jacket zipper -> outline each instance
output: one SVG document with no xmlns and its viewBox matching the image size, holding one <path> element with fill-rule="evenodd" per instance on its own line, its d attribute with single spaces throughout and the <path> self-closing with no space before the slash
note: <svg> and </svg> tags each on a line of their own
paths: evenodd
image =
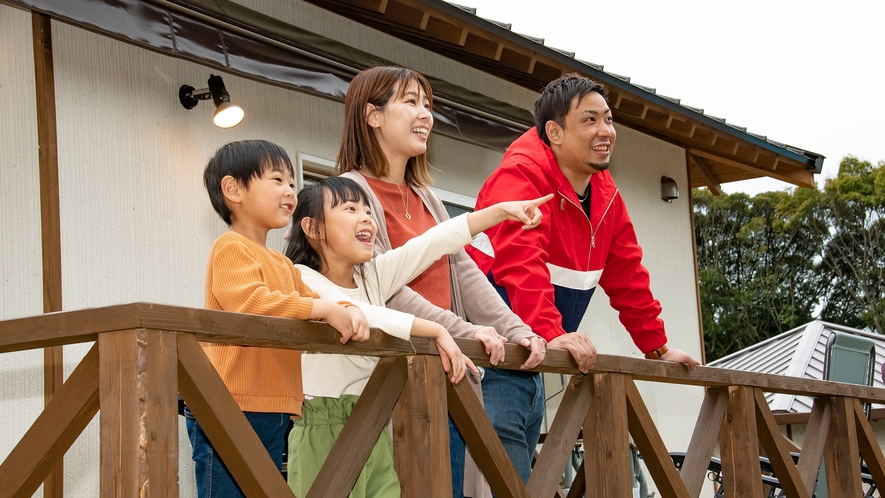
<svg viewBox="0 0 885 498">
<path fill-rule="evenodd" d="M 620 190 L 616 187 L 615 193 L 612 196 L 595 229 L 592 225 L 586 213 L 582 207 L 576 204 L 559 190 L 557 191 L 564 201 L 568 201 L 572 205 L 579 209 L 579 210 L 588 222 L 591 233 L 591 251 L 589 251 L 585 267 L 589 272 L 589 264 L 590 254 L 595 246 L 595 234 L 598 230 L 601 224 L 613 203 L 615 197 Z M 561 200 L 561 210 L 564 210 L 564 205 Z"/>
</svg>

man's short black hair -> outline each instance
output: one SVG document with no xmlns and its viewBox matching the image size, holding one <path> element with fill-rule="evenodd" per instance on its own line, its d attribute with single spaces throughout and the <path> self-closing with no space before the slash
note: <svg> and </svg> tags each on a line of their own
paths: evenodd
<svg viewBox="0 0 885 498">
<path fill-rule="evenodd" d="M 294 168 L 285 150 L 275 144 L 265 140 L 246 140 L 231 142 L 218 149 L 215 154 L 209 161 L 204 171 L 204 183 L 208 192 L 212 206 L 226 224 L 231 225 L 231 211 L 227 205 L 222 191 L 221 182 L 225 176 L 230 176 L 247 188 L 253 178 L 259 177 L 267 170 L 287 170 L 294 178 Z"/>
<path fill-rule="evenodd" d="M 546 132 L 546 123 L 551 120 L 564 128 L 565 117 L 575 104 L 580 101 L 589 93 L 595 91 L 605 98 L 608 92 L 603 85 L 593 80 L 575 73 L 564 75 L 548 84 L 544 89 L 534 105 L 534 119 L 539 137 L 549 146 L 550 142 Z"/>
</svg>

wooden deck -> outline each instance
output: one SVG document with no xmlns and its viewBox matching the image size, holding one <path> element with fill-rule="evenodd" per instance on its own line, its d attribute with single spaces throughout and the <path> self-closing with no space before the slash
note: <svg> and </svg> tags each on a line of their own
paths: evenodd
<svg viewBox="0 0 885 498">
<path fill-rule="evenodd" d="M 383 357 L 332 452 L 309 496 L 346 497 L 369 453 L 380 428 L 393 414 L 397 467 L 406 497 L 451 497 L 447 417 L 450 413 L 497 497 L 554 497 L 570 452 L 581 431 L 595 443 L 586 447 L 584 464 L 568 496 L 632 497 L 628 436 L 632 436 L 662 497 L 698 497 L 717 441 L 720 449 L 724 487 L 729 497 L 764 497 L 759 467 L 760 442 L 787 496 L 810 497 L 821 457 L 825 457 L 830 497 L 862 497 L 859 454 L 863 457 L 878 488 L 885 489 L 885 459 L 860 404 L 864 402 L 885 403 L 885 389 L 704 367 L 691 372 L 681 364 L 602 355 L 590 375 L 580 375 L 568 352 L 551 349 L 539 371 L 572 375 L 528 485 L 523 485 L 469 385 L 448 383 L 431 340 L 414 339 L 411 344 L 374 331 L 369 343 L 341 345 L 327 324 L 144 303 L 137 303 L 0 321 L 0 353 L 95 341 L 89 352 L 0 467 L 0 496 L 31 497 L 96 413 L 100 414 L 101 496 L 178 496 L 178 442 L 177 397 L 179 391 L 248 496 L 293 496 L 198 343 L 212 342 Z M 636 380 L 707 387 L 681 473 L 677 471 L 635 384 Z M 788 452 L 798 450 L 780 432 L 764 398 L 765 391 L 816 396 L 798 466 Z M 498 367 L 518 369 L 528 356 L 525 348 L 507 344 L 507 361 Z M 477 341 L 457 340 L 463 351 L 478 364 L 488 364 L 481 344 Z"/>
</svg>

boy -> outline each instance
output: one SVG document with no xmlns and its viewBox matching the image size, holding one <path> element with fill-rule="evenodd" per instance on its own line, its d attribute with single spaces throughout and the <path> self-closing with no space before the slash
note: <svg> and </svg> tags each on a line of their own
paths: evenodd
<svg viewBox="0 0 885 498">
<path fill-rule="evenodd" d="M 367 340 L 369 331 L 365 318 L 357 307 L 347 302 L 337 302 L 321 299 L 301 280 L 300 271 L 283 255 L 266 247 L 267 233 L 272 229 L 286 227 L 295 208 L 294 169 L 285 151 L 277 145 L 260 139 L 229 143 L 218 150 L 204 171 L 204 182 L 214 209 L 232 229 L 216 240 L 210 253 L 206 277 L 205 307 L 209 309 L 301 319 L 324 320 L 342 335 L 342 344 L 350 339 Z M 285 433 L 290 417 L 300 415 L 303 400 L 300 351 L 218 344 L 203 344 L 204 350 L 275 463 L 281 468 Z M 190 410 L 185 408 L 187 428 L 193 448 L 198 494 L 201 498 L 215 496 L 243 496 Z"/>
</svg>

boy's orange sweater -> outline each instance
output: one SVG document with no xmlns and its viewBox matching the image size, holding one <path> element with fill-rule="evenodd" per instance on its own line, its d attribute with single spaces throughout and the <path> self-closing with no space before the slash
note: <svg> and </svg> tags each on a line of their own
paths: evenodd
<svg viewBox="0 0 885 498">
<path fill-rule="evenodd" d="M 300 319 L 307 319 L 311 311 L 313 298 L 318 297 L 301 279 L 300 271 L 281 253 L 268 249 L 233 231 L 229 231 L 217 239 L 210 253 L 206 277 L 205 308 L 210 309 Z M 248 412 L 283 413 L 300 415 L 303 398 L 300 351 L 203 343 L 203 348 L 241 409 Z"/>
</svg>

